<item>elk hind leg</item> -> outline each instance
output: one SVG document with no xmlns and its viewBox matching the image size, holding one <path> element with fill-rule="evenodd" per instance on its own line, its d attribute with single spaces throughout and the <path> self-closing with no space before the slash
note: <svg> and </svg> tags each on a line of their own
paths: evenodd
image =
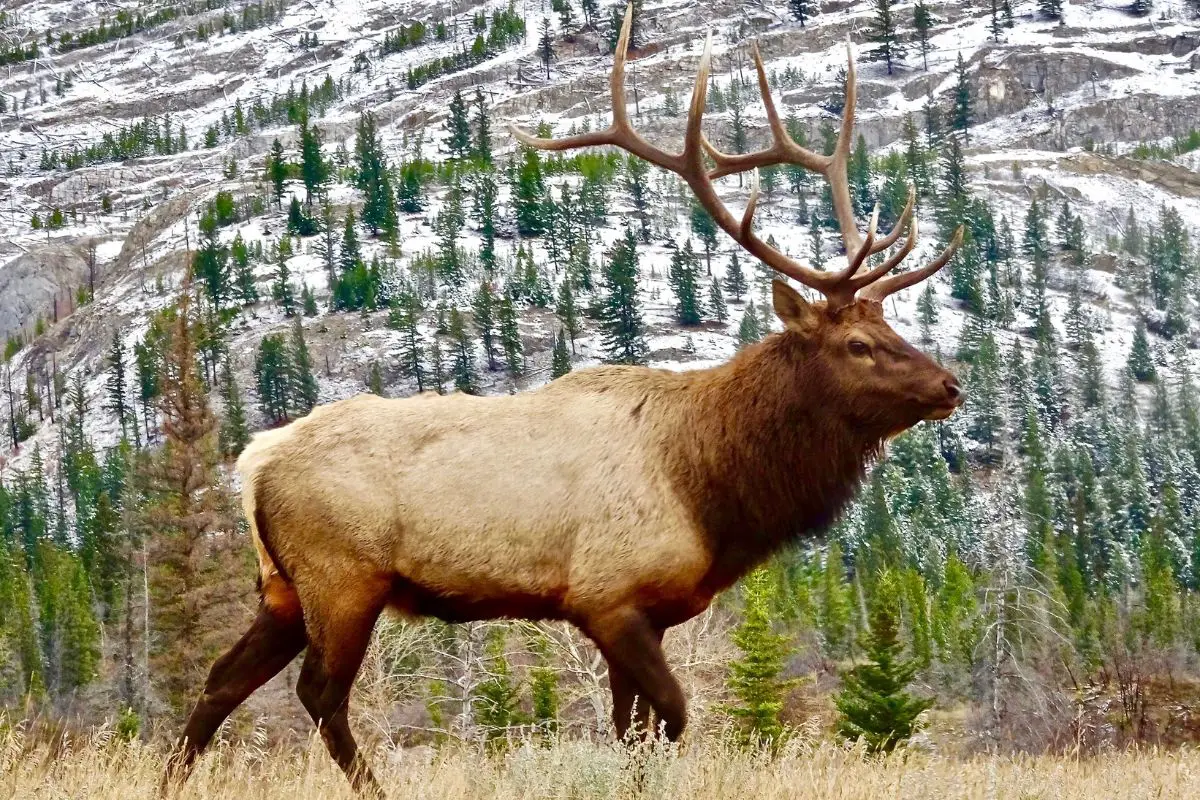
<svg viewBox="0 0 1200 800">
<path fill-rule="evenodd" d="M 384 584 L 377 593 L 366 597 L 360 592 L 339 599 L 335 607 L 327 606 L 307 613 L 309 645 L 297 687 L 298 696 L 315 723 L 330 754 L 346 775 L 356 792 L 382 798 L 383 793 L 352 735 L 348 720 L 349 694 L 366 652 L 375 623 L 383 607 L 387 588 Z"/>
<path fill-rule="evenodd" d="M 233 647 L 213 664 L 205 684 L 170 758 L 163 782 L 164 789 L 188 776 L 197 757 L 203 752 L 222 723 L 249 695 L 277 674 L 299 654 L 306 642 L 303 620 L 298 607 L 274 608 L 262 603 L 251 626 Z"/>
</svg>

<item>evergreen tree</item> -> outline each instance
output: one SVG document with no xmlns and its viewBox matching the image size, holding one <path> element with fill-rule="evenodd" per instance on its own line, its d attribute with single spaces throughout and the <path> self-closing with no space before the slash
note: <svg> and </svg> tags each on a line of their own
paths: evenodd
<svg viewBox="0 0 1200 800">
<path fill-rule="evenodd" d="M 616 363 L 635 364 L 643 363 L 648 353 L 648 347 L 645 341 L 640 305 L 637 295 L 638 267 L 636 241 L 631 230 L 627 228 L 623 237 L 617 241 L 604 268 L 603 281 L 603 295 L 600 307 L 600 325 L 603 337 L 603 346 L 609 360 Z"/>
<path fill-rule="evenodd" d="M 466 394 L 478 394 L 479 390 L 474 353 L 474 344 L 467 330 L 463 317 L 456 308 L 451 308 L 449 318 L 449 335 L 453 343 L 452 370 L 456 389 Z"/>
<path fill-rule="evenodd" d="M 193 258 L 192 269 L 194 277 L 201 282 L 205 295 L 215 310 L 220 311 L 232 296 L 231 277 L 228 247 L 221 243 L 218 232 L 218 221 L 215 213 L 211 208 L 202 215 L 199 225 L 201 242 Z"/>
<path fill-rule="evenodd" d="M 490 121 L 481 86 L 476 88 L 475 103 L 476 111 L 473 150 L 473 156 L 477 162 L 485 167 L 491 167 L 493 161 L 490 128 Z M 567 0 L 562 0 L 566 5 Z"/>
<path fill-rule="evenodd" d="M 290 359 L 293 380 L 292 389 L 292 402 L 297 416 L 305 416 L 315 407 L 318 397 L 318 388 L 305 338 L 301 321 L 298 317 L 293 323 Z"/>
<path fill-rule="evenodd" d="M 571 352 L 575 353 L 575 342 L 582 329 L 571 280 L 566 278 L 560 286 L 558 297 L 555 309 L 555 313 L 562 327 L 561 329 L 570 340 Z"/>
<path fill-rule="evenodd" d="M 915 675 L 919 665 L 917 661 L 903 659 L 899 627 L 899 588 L 896 576 L 889 571 L 879 576 L 871 603 L 869 632 L 863 642 L 868 662 L 851 668 L 842 675 L 843 688 L 834 700 L 840 714 L 838 725 L 839 734 L 851 740 L 864 740 L 869 752 L 890 752 L 918 730 L 918 716 L 932 705 L 932 700 L 914 698 L 904 691 Z"/>
<path fill-rule="evenodd" d="M 1038 0 L 1037 5 L 1039 10 L 1046 18 L 1054 20 L 1059 20 L 1061 25 L 1063 20 L 1063 4 L 1062 0 Z"/>
<path fill-rule="evenodd" d="M 513 204 L 516 216 L 518 232 L 523 236 L 530 237 L 538 236 L 546 232 L 545 205 L 545 187 L 542 174 L 541 161 L 538 152 L 531 148 L 522 148 L 522 160 L 517 172 L 517 180 L 513 195 Z"/>
<path fill-rule="evenodd" d="M 737 248 L 732 253 L 725 275 L 724 284 L 725 291 L 733 297 L 734 302 L 741 302 L 743 294 L 748 290 L 746 280 L 740 262 Z"/>
<path fill-rule="evenodd" d="M 682 248 L 672 255 L 670 266 L 669 281 L 676 296 L 676 320 L 682 325 L 697 325 L 702 321 L 699 292 L 698 269 L 698 259 L 692 249 L 690 238 Z"/>
<path fill-rule="evenodd" d="M 498 187 L 491 171 L 481 171 L 473 179 L 472 209 L 479 226 L 483 241 L 479 251 L 480 262 L 488 274 L 494 273 L 496 266 L 496 257 L 495 244 L 497 228 L 498 200 Z"/>
<path fill-rule="evenodd" d="M 511 295 L 506 292 L 501 299 L 497 313 L 499 327 L 500 343 L 505 355 L 505 361 L 510 376 L 515 379 L 520 377 L 524 372 L 524 353 L 518 325 L 518 319 Z"/>
<path fill-rule="evenodd" d="M 968 143 L 968 129 L 971 124 L 973 116 L 973 106 L 969 78 L 966 65 L 960 52 L 957 58 L 955 69 L 956 83 L 950 120 L 950 129 L 961 133 L 964 145 Z"/>
<path fill-rule="evenodd" d="M 867 57 L 871 60 L 885 60 L 888 74 L 892 74 L 894 61 L 903 59 L 906 49 L 898 33 L 897 27 L 892 15 L 892 0 L 874 0 L 874 14 L 871 29 L 868 35 L 869 39 L 878 45 Z"/>
<path fill-rule="evenodd" d="M 473 320 L 481 339 L 489 370 L 494 372 L 497 368 L 496 358 L 498 348 L 495 310 L 496 300 L 489 283 L 486 279 L 481 284 L 476 294 L 472 308 L 473 312 Z"/>
<path fill-rule="evenodd" d="M 737 723 L 737 737 L 745 745 L 778 747 L 785 732 L 780 718 L 785 693 L 790 682 L 781 678 L 790 650 L 787 637 L 773 631 L 771 616 L 772 585 L 770 574 L 765 568 L 758 568 L 742 580 L 744 608 L 742 621 L 733 633 L 733 640 L 742 655 L 730 663 L 727 685 L 739 704 L 729 706 L 727 710 Z"/>
<path fill-rule="evenodd" d="M 720 283 L 714 276 L 710 282 L 708 297 L 708 307 L 711 314 L 718 322 L 723 323 L 727 321 L 728 317 L 728 311 Z"/>
<path fill-rule="evenodd" d="M 270 424 L 277 424 L 288 421 L 293 389 L 292 370 L 287 345 L 282 334 L 264 336 L 261 341 L 255 364 L 255 371 L 258 385 L 260 409 Z"/>
<path fill-rule="evenodd" d="M 305 109 L 301 114 L 300 125 L 301 176 L 306 188 L 306 206 L 311 207 L 313 199 L 321 192 L 330 175 L 330 167 L 322 155 L 320 138 L 316 127 L 310 124 L 308 113 Z"/>
<path fill-rule="evenodd" d="M 271 183 L 274 195 L 277 202 L 277 207 L 282 208 L 282 203 L 288 171 L 288 167 L 280 140 L 276 137 L 272 143 L 272 148 L 267 158 L 266 166 L 267 176 Z"/>
<path fill-rule="evenodd" d="M 707 274 L 711 275 L 711 256 L 718 244 L 718 226 L 706 209 L 697 201 L 693 198 L 690 215 L 690 223 L 692 232 L 699 238 L 704 250 L 706 262 L 706 268 Z"/>
<path fill-rule="evenodd" d="M 930 33 L 934 23 L 932 14 L 924 0 L 918 0 L 914 7 L 914 26 L 919 50 L 921 54 L 924 70 L 928 72 L 928 65 L 927 56 L 932 48 L 930 42 Z"/>
<path fill-rule="evenodd" d="M 107 358 L 109 373 L 106 383 L 108 399 L 107 408 L 116 418 L 120 427 L 122 439 L 128 435 L 129 423 L 133 424 L 134 433 L 137 433 L 137 424 L 130 403 L 126 367 L 126 351 L 121 333 L 117 330 L 114 334 Z"/>
<path fill-rule="evenodd" d="M 1141 382 L 1147 382 L 1154 381 L 1157 377 L 1157 371 L 1150 351 L 1146 328 L 1144 320 L 1139 317 L 1135 330 L 1128 361 L 1128 369 L 1135 379 Z"/>
<path fill-rule="evenodd" d="M 219 444 L 222 454 L 228 459 L 235 459 L 250 441 L 250 434 L 243 400 L 238 386 L 234 377 L 231 359 L 227 357 L 223 363 L 221 394 L 224 405 L 224 415 L 219 434 Z"/>
<path fill-rule="evenodd" d="M 800 24 L 803 29 L 805 22 L 812 14 L 810 7 L 810 0 L 788 0 L 788 7 L 792 15 Z"/>
<path fill-rule="evenodd" d="M 418 326 L 422 310 L 419 299 L 415 293 L 406 291 L 401 295 L 389 316 L 389 326 L 399 331 L 402 337 L 399 355 L 400 371 L 403 376 L 415 381 L 418 393 L 424 391 L 428 387 L 429 373 L 426 363 L 426 358 Z"/>
<path fill-rule="evenodd" d="M 564 328 L 560 327 L 554 341 L 551 368 L 551 378 L 555 379 L 569 373 L 572 369 L 571 357 L 567 347 L 567 341 Z"/>
<path fill-rule="evenodd" d="M 545 72 L 546 81 L 550 79 L 550 64 L 556 57 L 553 34 L 549 19 L 544 16 L 541 26 L 541 34 L 537 48 L 538 57 L 542 61 Z"/>
<path fill-rule="evenodd" d="M 287 318 L 295 315 L 295 300 L 294 289 L 290 280 L 290 271 L 287 263 L 288 257 L 288 251 L 282 247 L 277 248 L 277 268 L 276 279 L 272 287 L 272 297 L 279 305 Z"/>
<path fill-rule="evenodd" d="M 472 148 L 471 135 L 471 130 L 466 103 L 461 90 L 456 90 L 449 104 L 449 115 L 446 122 L 447 135 L 447 146 L 453 158 L 465 160 L 470 157 Z"/>
<path fill-rule="evenodd" d="M 761 340 L 764 334 L 762 324 L 752 298 L 746 305 L 738 330 L 737 336 L 740 348 Z"/>
<path fill-rule="evenodd" d="M 648 244 L 650 240 L 649 212 L 651 196 L 648 182 L 649 168 L 649 163 L 632 154 L 627 154 L 624 165 L 625 186 L 630 195 L 639 223 L 642 242 Z"/>
<path fill-rule="evenodd" d="M 250 252 L 239 231 L 230 246 L 230 255 L 233 266 L 233 293 L 245 307 L 258 302 L 258 292 L 252 268 Z"/>
</svg>

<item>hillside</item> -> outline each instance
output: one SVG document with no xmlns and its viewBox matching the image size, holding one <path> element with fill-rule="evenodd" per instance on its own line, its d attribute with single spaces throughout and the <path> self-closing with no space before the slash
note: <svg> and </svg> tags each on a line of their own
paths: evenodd
<svg viewBox="0 0 1200 800">
<path fill-rule="evenodd" d="M 155 684 L 161 667 L 192 687 L 207 649 L 185 665 L 160 666 L 151 587 L 135 597 L 127 570 L 105 600 L 86 548 L 110 474 L 134 475 L 118 444 L 131 438 L 150 460 L 163 438 L 163 350 L 189 267 L 212 255 L 223 287 L 198 272 L 193 287 L 203 384 L 218 420 L 228 425 L 234 383 L 253 431 L 369 389 L 401 398 L 431 385 L 430 347 L 445 350 L 444 391 L 472 382 L 453 371 L 453 352 L 466 352 L 480 394 L 533 390 L 551 379 L 563 283 L 577 290 L 581 329 L 570 346 L 573 370 L 612 359 L 593 307 L 604 298 L 604 270 L 627 237 L 636 241 L 637 293 L 644 325 L 644 364 L 690 370 L 721 363 L 773 325 L 768 272 L 743 253 L 745 299 L 729 297 L 732 243 L 718 230 L 708 249 L 687 188 L 674 176 L 611 156 L 534 158 L 515 146 L 508 124 L 563 135 L 608 125 L 611 3 L 588 25 L 585 6 L 570 2 L 571 23 L 546 0 L 443 3 L 370 0 L 144 0 L 14 0 L 0 19 L 0 333 L 7 341 L 0 394 L 0 520 L 11 551 L 28 557 L 41 537 L 82 562 L 77 599 L 93 611 L 95 664 L 75 678 L 48 678 L 61 652 L 52 631 L 23 651 L 21 626 L 56 625 L 48 610 L 25 621 L 0 613 L 0 697 L 12 701 L 40 680 L 53 702 L 95 719 L 126 703 L 157 722 L 179 714 L 174 690 Z M 820 543 L 778 560 L 776 610 L 797 645 L 787 670 L 814 678 L 811 696 L 790 708 L 826 716 L 838 667 L 856 656 L 877 567 L 919 576 L 921 603 L 903 602 L 908 646 L 926 651 L 919 685 L 973 736 L 985 729 L 1014 747 L 1062 746 L 1070 714 L 1096 715 L 1090 741 L 1188 741 L 1179 721 L 1197 702 L 1189 682 L 1137 723 L 1114 723 L 1108 649 L 1116 619 L 1145 634 L 1154 564 L 1168 563 L 1170 635 L 1149 634 L 1166 675 L 1193 676 L 1200 636 L 1200 417 L 1192 403 L 1200 318 L 1200 14 L 1194 2 L 1156 0 L 1145 15 L 1117 3 L 1069 2 L 1054 20 L 1037 4 L 988 2 L 927 2 L 933 20 L 921 45 L 910 1 L 890 5 L 906 54 L 889 68 L 879 55 L 875 2 L 830 0 L 800 25 L 783 2 L 645 0 L 626 86 L 635 127 L 655 143 L 678 148 L 703 38 L 711 32 L 715 57 L 705 132 L 725 150 L 762 148 L 770 141 L 748 43 L 758 41 L 775 98 L 793 133 L 818 149 L 839 118 L 848 40 L 859 76 L 854 188 L 864 222 L 876 200 L 889 227 L 915 179 L 922 240 L 909 263 L 932 260 L 960 221 L 969 225 L 969 247 L 928 285 L 890 298 L 886 316 L 900 334 L 955 368 L 971 399 L 959 415 L 903 438 L 834 534 L 846 574 Z M 756 229 L 794 257 L 844 264 L 818 180 L 782 170 L 766 174 Z M 686 668 L 706 725 L 717 716 L 739 603 L 728 598 Z M 151 520 L 113 489 L 124 557 L 151 586 L 156 563 Z M 935 616 L 952 566 L 966 564 L 976 601 L 952 621 L 973 644 L 956 660 Z M 369 114 L 396 217 L 373 233 L 360 147 Z M 316 392 L 278 388 L 267 361 L 293 346 L 301 326 Z M 595 667 L 562 704 L 578 731 L 600 728 Z M 405 691 L 395 741 L 439 726 L 429 700 Z M 310 122 L 330 173 L 307 201 L 304 124 Z M 479 294 L 484 281 L 495 294 L 497 342 L 491 355 L 479 344 Z M 700 321 L 680 321 L 679 263 L 699 286 Z M 735 176 L 720 181 L 721 198 L 739 215 L 751 184 Z M 81 481 L 74 458 L 85 450 L 103 480 Z M 1007 623 L 1055 636 L 1016 645 Z M 1049 709 L 1043 727 L 1013 721 L 1038 703 Z M 1055 662 L 1064 663 L 1096 691 L 1075 693 Z M 135 613 L 146 620 L 120 651 L 116 638 Z M 129 676 L 134 638 L 142 644 L 136 694 Z M 471 658 L 486 661 L 483 629 L 472 629 Z M 347 213 L 356 217 L 357 254 L 344 244 Z M 282 155 L 278 197 L 270 170 L 276 141 Z M 486 159 L 479 154 L 479 116 L 490 124 Z M 513 645 L 522 674 L 537 648 Z M 126 370 L 114 397 L 114 351 Z M 384 674 L 377 696 L 398 699 Z M 245 615 L 251 582 L 234 605 Z M 475 686 L 455 672 L 463 697 Z"/>
</svg>

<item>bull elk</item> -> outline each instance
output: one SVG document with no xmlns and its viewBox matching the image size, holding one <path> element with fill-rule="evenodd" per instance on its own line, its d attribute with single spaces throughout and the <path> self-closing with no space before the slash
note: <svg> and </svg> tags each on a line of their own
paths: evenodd
<svg viewBox="0 0 1200 800">
<path fill-rule="evenodd" d="M 701 613 L 716 596 L 787 543 L 825 528 L 847 504 L 885 441 L 923 420 L 944 420 L 964 401 L 955 377 L 898 336 L 882 318 L 883 298 L 930 276 L 947 263 L 961 240 L 961 230 L 940 257 L 922 269 L 888 276 L 914 247 L 917 235 L 912 198 L 892 233 L 877 237 L 875 213 L 864 236 L 856 226 L 846 174 L 854 118 L 855 74 L 851 56 L 840 134 L 832 156 L 810 152 L 790 140 L 774 107 L 757 47 L 753 53 L 774 144 L 759 152 L 734 156 L 717 151 L 700 131 L 711 60 L 711 36 L 700 61 L 681 154 L 667 153 L 636 134 L 626 115 L 623 81 L 632 16 L 627 11 L 611 71 L 612 125 L 605 130 L 553 141 L 512 129 L 523 144 L 545 150 L 614 145 L 682 177 L 714 219 L 741 247 L 777 271 L 825 295 L 811 303 L 782 280 L 773 282 L 774 306 L 784 328 L 711 370 L 680 372 L 617 365 L 579 370 L 530 393 L 494 398 L 425 395 L 392 400 L 366 395 L 323 406 L 283 428 L 257 435 L 239 460 L 244 506 L 261 568 L 258 616 L 239 642 L 215 663 L 170 761 L 163 786 L 184 778 L 223 720 L 254 691 L 308 647 L 296 690 L 333 756 L 357 790 L 379 791 L 348 725 L 348 698 L 377 619 L 385 609 L 457 622 L 507 617 L 571 621 L 594 642 L 608 663 L 615 733 L 648 724 L 651 709 L 671 740 L 685 727 L 686 700 L 662 653 L 663 632 Z M 758 181 L 740 221 L 731 216 L 712 185 L 719 177 L 785 162 L 821 173 L 829 184 L 848 263 L 840 272 L 816 272 L 764 243 L 752 230 Z M 907 229 L 907 239 L 886 261 L 859 273 L 867 258 L 891 248 Z"/>
</svg>

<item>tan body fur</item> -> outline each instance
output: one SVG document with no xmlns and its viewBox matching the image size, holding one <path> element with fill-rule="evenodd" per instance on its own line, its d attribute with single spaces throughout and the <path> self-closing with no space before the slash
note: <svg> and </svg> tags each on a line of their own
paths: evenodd
<svg viewBox="0 0 1200 800">
<path fill-rule="evenodd" d="M 645 433 L 655 428 L 648 408 L 636 419 L 631 412 L 645 397 L 693 382 L 687 375 L 606 367 L 577 373 L 534 392 L 495 398 L 426 395 L 397 401 L 366 395 L 321 407 L 285 428 L 257 436 L 239 460 L 248 519 L 255 520 L 257 507 L 267 507 L 269 551 L 258 544 L 266 596 L 280 592 L 274 557 L 300 592 L 346 592 L 340 580 L 359 581 L 371 571 L 395 583 L 388 602 L 403 613 L 432 613 L 455 620 L 507 614 L 576 620 L 637 594 L 656 593 L 668 600 L 690 600 L 712 562 L 703 540 L 663 469 L 663 442 Z M 340 574 L 343 565 L 353 565 L 351 574 Z"/>
</svg>

